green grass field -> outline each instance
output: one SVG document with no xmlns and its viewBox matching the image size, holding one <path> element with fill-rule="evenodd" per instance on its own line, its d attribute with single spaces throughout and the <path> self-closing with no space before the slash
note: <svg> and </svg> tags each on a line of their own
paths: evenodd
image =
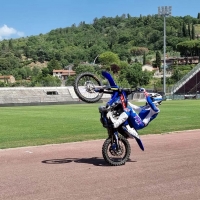
<svg viewBox="0 0 200 200">
<path fill-rule="evenodd" d="M 78 104 L 76 105 L 64 105 L 42 106 L 1 107 L 0 138 L 0 149 L 27 146 L 50 144 L 99 139 L 107 138 L 107 130 L 103 128 L 99 120 L 99 115 L 98 108 L 100 104 Z M 200 127 L 199 119 L 200 101 L 198 100 L 179 100 L 175 101 L 164 101 L 160 107 L 161 112 L 155 120 L 144 129 L 139 131 L 139 135 L 146 134 L 156 134 L 182 130 L 199 129 Z M 137 105 L 143 105 L 141 103 Z"/>
</svg>

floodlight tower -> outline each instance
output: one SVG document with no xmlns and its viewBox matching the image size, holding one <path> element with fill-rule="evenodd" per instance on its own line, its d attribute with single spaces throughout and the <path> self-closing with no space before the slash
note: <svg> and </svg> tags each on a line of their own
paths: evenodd
<svg viewBox="0 0 200 200">
<path fill-rule="evenodd" d="M 167 16 L 171 16 L 171 14 L 172 6 L 161 6 L 163 7 L 158 7 L 158 16 L 162 16 L 164 19 L 164 51 L 163 55 L 164 59 L 163 62 L 164 60 L 163 67 L 163 91 L 165 96 L 166 92 L 166 18 Z"/>
</svg>

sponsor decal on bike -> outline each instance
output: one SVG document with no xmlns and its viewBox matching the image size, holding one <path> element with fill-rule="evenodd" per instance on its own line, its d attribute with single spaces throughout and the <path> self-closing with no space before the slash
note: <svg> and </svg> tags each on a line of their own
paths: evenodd
<svg viewBox="0 0 200 200">
<path fill-rule="evenodd" d="M 123 109 L 127 108 L 126 107 L 126 104 L 125 99 L 123 93 L 122 95 L 121 93 L 120 98 L 122 105 Z"/>
</svg>

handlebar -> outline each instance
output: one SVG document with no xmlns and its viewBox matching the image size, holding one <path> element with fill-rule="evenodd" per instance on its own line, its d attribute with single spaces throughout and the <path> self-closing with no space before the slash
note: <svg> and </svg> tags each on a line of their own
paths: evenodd
<svg viewBox="0 0 200 200">
<path fill-rule="evenodd" d="M 124 91 L 128 94 L 130 94 L 138 91 L 138 89 L 126 88 L 118 88 L 103 86 L 97 86 L 99 87 L 95 87 L 95 91 L 97 92 L 111 94 L 115 91 L 121 92 Z"/>
</svg>

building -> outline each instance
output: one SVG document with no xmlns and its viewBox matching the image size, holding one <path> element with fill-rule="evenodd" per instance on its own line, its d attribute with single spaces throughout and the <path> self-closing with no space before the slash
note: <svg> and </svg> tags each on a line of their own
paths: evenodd
<svg viewBox="0 0 200 200">
<path fill-rule="evenodd" d="M 16 82 L 14 77 L 11 75 L 3 75 L 5 76 L 0 76 L 0 81 L 6 83 L 15 83 Z"/>
<path fill-rule="evenodd" d="M 63 70 L 65 69 L 59 70 L 55 70 L 54 68 L 53 72 L 53 76 L 56 77 L 56 75 L 59 79 L 63 80 L 67 80 L 68 76 L 74 76 L 76 74 L 75 71 L 71 70 L 72 69 L 68 70 Z"/>
<path fill-rule="evenodd" d="M 172 57 L 166 58 L 166 65 L 168 66 L 173 65 L 177 65 L 175 64 L 179 65 L 194 64 L 198 64 L 199 62 L 199 56 L 194 56 L 192 57 Z M 164 62 L 164 61 L 162 58 L 161 62 L 162 60 L 162 66 Z"/>
</svg>

